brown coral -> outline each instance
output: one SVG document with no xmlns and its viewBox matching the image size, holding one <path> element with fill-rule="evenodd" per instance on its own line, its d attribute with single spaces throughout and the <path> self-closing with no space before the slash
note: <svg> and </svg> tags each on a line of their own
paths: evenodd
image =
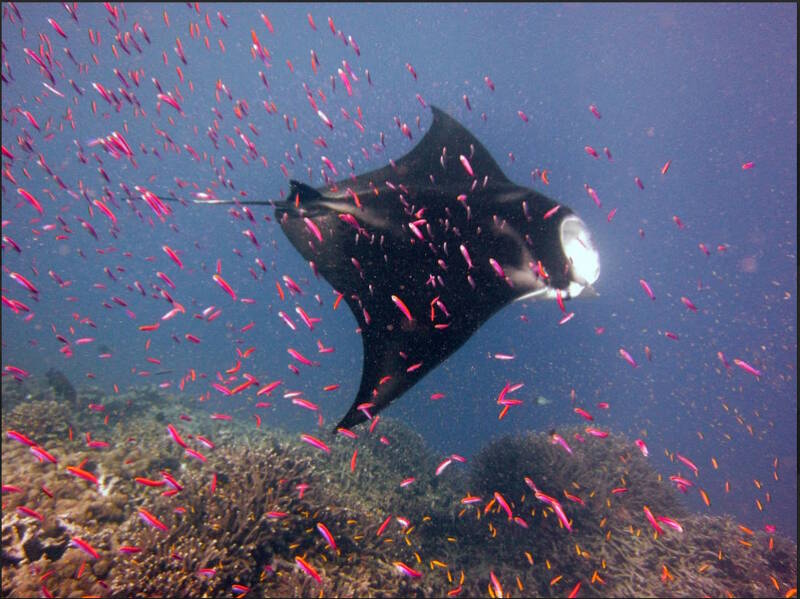
<svg viewBox="0 0 800 599">
<path fill-rule="evenodd" d="M 42 594 L 42 583 L 52 595 L 189 596 L 232 594 L 234 584 L 250 587 L 250 596 L 440 596 L 460 587 L 462 596 L 487 595 L 492 573 L 507 593 L 563 597 L 580 582 L 582 596 L 770 595 L 796 582 L 796 545 L 782 539 L 746 533 L 729 519 L 688 514 L 671 485 L 663 481 L 629 440 L 619 435 L 573 443 L 571 456 L 540 432 L 493 441 L 468 464 L 453 464 L 439 477 L 434 473 L 442 458 L 431 454 L 420 437 L 400 423 L 382 419 L 373 435 L 363 431 L 358 441 L 336 436 L 326 454 L 278 431 L 256 430 L 238 420 L 219 424 L 200 411 L 189 424 L 179 418 L 187 410 L 179 398 L 162 394 L 152 386 L 111 397 L 94 397 L 110 418 L 85 409 L 66 414 L 54 400 L 29 398 L 3 414 L 4 427 L 31 434 L 60 460 L 58 464 L 38 463 L 23 444 L 12 441 L 2 443 L 3 483 L 21 486 L 22 492 L 3 495 L 3 596 Z M 573 526 L 569 533 L 545 504 L 535 498 L 524 477 L 560 501 Z M 172 497 L 134 482 L 135 476 L 161 480 L 163 472 L 171 473 L 184 488 Z M 656 537 L 643 515 L 643 506 L 681 522 L 683 534 L 669 529 Z M 205 464 L 187 456 L 166 431 L 166 423 L 175 423 L 189 442 L 207 457 Z M 67 473 L 64 466 L 80 464 L 99 478 L 98 486 Z M 112 443 L 107 449 L 88 449 L 81 434 L 87 430 Z M 168 526 L 165 532 L 147 526 L 137 512 L 143 506 Z M 89 542 L 101 556 L 93 560 L 69 542 L 75 535 Z M 512 521 L 497 505 L 485 509 L 497 491 L 520 521 Z M 71 418 L 75 439 L 49 425 L 56 419 Z M 417 580 L 400 574 L 394 562 L 401 562 L 422 572 Z M 302 557 L 319 573 L 321 583 L 298 567 L 296 557 Z M 316 527 L 322 521 L 339 546 L 334 552 Z M 16 512 L 23 505 L 43 513 L 44 523 Z M 197 433 L 215 439 L 217 449 L 205 449 L 195 442 Z M 459 501 L 467 492 L 483 497 L 479 505 L 464 505 Z M 120 552 L 124 544 L 142 549 L 134 555 Z M 412 475 L 416 481 L 402 489 L 399 482 Z M 358 450 L 355 471 L 350 470 L 354 450 Z M 79 399 L 93 391 L 78 390 Z M 212 474 L 218 483 L 211 493 Z"/>
</svg>

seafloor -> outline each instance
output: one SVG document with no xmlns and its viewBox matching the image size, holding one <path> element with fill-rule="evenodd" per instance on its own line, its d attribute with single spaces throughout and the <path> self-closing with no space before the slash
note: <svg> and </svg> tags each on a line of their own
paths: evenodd
<svg viewBox="0 0 800 599">
<path fill-rule="evenodd" d="M 620 434 L 573 444 L 571 457 L 542 432 L 494 441 L 467 463 L 454 462 L 436 477 L 439 462 L 417 434 L 395 421 L 382 418 L 373 435 L 361 430 L 358 440 L 318 433 L 331 448 L 328 454 L 270 427 L 268 410 L 257 428 L 252 409 L 231 412 L 233 420 L 212 420 L 207 410 L 188 411 L 186 402 L 153 386 L 111 396 L 92 388 L 75 391 L 63 375 L 52 371 L 47 379 L 2 382 L 2 596 L 7 597 L 245 596 L 249 597 L 324 596 L 568 596 L 791 596 L 797 580 L 797 546 L 785 538 L 741 527 L 730 518 L 688 513 L 672 485 L 661 479 L 631 441 Z M 567 532 L 551 508 L 535 498 L 524 477 L 561 502 L 573 528 Z M 655 514 L 677 519 L 684 532 L 666 527 L 657 535 L 642 514 L 645 505 Z M 28 445 L 10 438 L 7 431 L 18 431 L 59 461 L 38 461 Z M 166 431 L 172 423 L 188 447 L 201 453 L 206 462 L 190 456 Z M 139 515 L 142 507 L 165 524 L 166 531 L 148 526 Z M 512 521 L 494 499 L 497 491 L 518 519 Z M 97 476 L 97 484 L 69 472 L 68 465 Z M 336 551 L 318 530 L 322 522 L 335 538 Z M 97 558 L 76 545 L 75 536 L 95 548 Z M 401 574 L 397 561 L 417 571 L 419 578 Z M 298 565 L 300 557 L 318 573 L 319 581 Z M 483 498 L 480 503 L 461 503 L 466 495 Z M 136 482 L 137 476 L 162 485 L 153 487 Z M 198 434 L 214 442 L 213 449 L 198 441 Z M 183 490 L 163 482 L 170 474 Z M 416 480 L 401 488 L 400 483 L 412 475 Z M 89 448 L 87 440 L 102 442 Z"/>
</svg>

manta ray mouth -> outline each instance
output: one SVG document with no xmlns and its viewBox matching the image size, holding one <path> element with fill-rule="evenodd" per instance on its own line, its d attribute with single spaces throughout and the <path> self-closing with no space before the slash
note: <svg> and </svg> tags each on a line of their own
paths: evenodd
<svg viewBox="0 0 800 599">
<path fill-rule="evenodd" d="M 584 289 L 593 285 L 599 277 L 600 272 L 599 255 L 595 247 L 588 229 L 583 221 L 575 215 L 571 215 L 563 219 L 560 228 L 560 238 L 562 250 L 571 265 L 570 272 L 571 281 L 568 292 L 571 297 L 577 297 Z"/>
</svg>

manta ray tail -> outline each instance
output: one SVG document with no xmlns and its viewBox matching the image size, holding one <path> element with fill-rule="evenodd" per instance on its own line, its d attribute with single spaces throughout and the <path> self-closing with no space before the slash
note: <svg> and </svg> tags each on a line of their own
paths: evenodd
<svg viewBox="0 0 800 599">
<path fill-rule="evenodd" d="M 256 205 L 279 206 L 284 202 L 278 202 L 271 200 L 233 200 L 211 199 L 205 200 L 197 199 L 183 200 L 171 194 L 169 195 L 164 194 L 159 196 L 161 200 L 180 203 L 184 204 L 188 201 L 194 204 L 205 205 L 222 205 L 226 204 L 243 205 Z"/>
</svg>

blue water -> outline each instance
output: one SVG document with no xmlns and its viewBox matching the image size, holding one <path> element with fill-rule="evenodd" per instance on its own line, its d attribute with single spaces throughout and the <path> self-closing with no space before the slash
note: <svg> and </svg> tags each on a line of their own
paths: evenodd
<svg viewBox="0 0 800 599">
<path fill-rule="evenodd" d="M 208 383 L 237 362 L 236 348 L 257 348 L 243 368 L 264 382 L 278 379 L 320 405 L 328 427 L 345 413 L 357 391 L 363 354 L 355 320 L 344 305 L 332 312 L 335 295 L 326 281 L 317 279 L 273 221 L 271 208 L 253 207 L 257 223 L 233 217 L 225 207 L 181 207 L 161 223 L 141 200 L 135 214 L 121 197 L 119 183 L 144 186 L 158 194 L 179 191 L 175 177 L 205 189 L 216 182 L 215 167 L 223 167 L 237 191 L 216 187 L 220 198 L 280 199 L 289 187 L 281 163 L 292 177 L 319 186 L 323 154 L 343 172 L 365 173 L 405 154 L 421 138 L 432 117 L 415 95 L 451 114 L 479 138 L 510 178 L 572 207 L 591 229 L 602 260 L 597 299 L 571 302 L 574 319 L 561 327 L 556 303 L 517 303 L 496 314 L 464 347 L 385 412 L 416 428 L 438 452 L 472 455 L 489 440 L 508 433 L 584 424 L 570 401 L 594 414 L 596 427 L 646 439 L 654 466 L 664 475 L 688 472 L 667 458 L 676 451 L 696 462 L 712 505 L 706 508 L 695 488 L 685 498 L 692 509 L 733 516 L 754 529 L 770 524 L 796 540 L 797 518 L 797 34 L 795 5 L 406 5 L 265 5 L 275 32 L 271 35 L 254 5 L 168 6 L 169 28 L 156 6 L 127 5 L 123 31 L 131 31 L 143 52 L 121 50 L 103 4 L 79 6 L 77 24 L 60 5 L 18 5 L 26 36 L 3 4 L 3 144 L 16 158 L 2 162 L 18 183 L 3 177 L 3 233 L 22 247 L 21 254 L 3 244 L 3 295 L 29 304 L 33 317 L 2 308 L 2 362 L 39 374 L 55 366 L 77 383 L 126 388 L 153 381 L 176 385 L 191 367 L 209 377 L 186 387 L 187 403 L 211 390 L 211 409 L 230 406 Z M 148 335 L 137 327 L 158 322 L 171 304 L 152 296 L 157 271 L 166 272 L 177 288 L 169 291 L 187 310 Z M 47 34 L 59 65 L 52 68 L 62 99 L 42 87 L 47 79 L 22 49 L 39 50 L 40 34 Z M 278 398 L 270 424 L 312 432 L 317 417 Z M 108 219 L 79 195 L 81 182 L 94 200 L 108 187 L 117 197 L 118 232 L 111 236 Z M 134 150 L 136 166 L 88 143 L 119 130 Z M 495 399 L 507 381 L 526 383 L 515 395 L 525 402 L 500 421 Z M 290 373 L 287 346 L 321 361 L 321 366 Z M 253 305 L 232 301 L 211 279 L 220 260 L 223 277 Z M 274 285 L 286 274 L 307 292 L 280 302 Z M 138 113 L 121 97 L 115 67 L 123 73 L 146 114 Z M 180 89 L 183 115 L 157 100 L 154 77 L 166 92 Z M 359 78 L 349 98 L 336 73 L 344 59 Z M 304 81 L 336 127 L 330 133 L 308 104 Z M 95 337 L 66 358 L 52 330 L 70 339 Z M 246 134 L 269 164 L 248 158 L 234 127 Z M 327 17 L 357 41 L 361 56 L 328 29 Z M 251 56 L 251 28 L 272 56 L 269 62 Z M 205 134 L 215 118 L 213 106 L 222 113 L 218 150 Z M 321 321 L 309 332 L 294 312 L 295 302 Z M 116 93 L 122 108 L 116 111 L 92 86 L 93 81 Z M 40 289 L 35 299 L 8 275 L 20 272 Z M 38 154 L 78 197 L 60 188 L 37 163 Z M 224 312 L 211 323 L 192 317 L 212 304 Z M 43 204 L 43 217 L 17 194 L 20 185 Z M 180 253 L 185 268 L 179 269 L 160 248 L 165 243 Z M 732 363 L 736 357 L 763 371 L 758 380 Z M 397 116 L 411 127 L 413 140 L 406 139 L 392 121 Z M 536 168 L 549 170 L 549 186 L 530 177 Z M 595 207 L 583 184 L 596 188 L 604 208 Z M 292 332 L 277 315 L 284 309 L 299 327 Z M 634 370 L 618 354 L 622 346 L 639 362 Z M 53 16 L 69 36 L 65 41 L 47 24 Z M 364 135 L 339 110 L 355 118 L 362 109 Z M 179 36 L 189 64 L 183 65 L 174 50 Z M 18 109 L 30 111 L 43 130 L 37 132 Z M 33 139 L 33 154 L 18 145 L 21 134 Z M 234 102 L 247 101 L 247 114 L 237 119 Z M 261 244 L 257 249 L 241 232 L 251 228 Z M 62 288 L 46 273 L 51 270 L 72 284 Z M 311 71 L 311 49 L 320 57 L 319 75 Z M 639 285 L 644 278 L 656 293 L 652 302 Z M 98 241 L 83 228 L 78 217 L 93 224 Z M 66 47 L 85 68 L 80 72 L 63 51 Z M 88 29 L 101 33 L 99 46 L 90 44 Z M 386 150 L 375 152 L 380 132 L 385 132 Z M 316 354 L 317 339 L 336 352 Z M 137 21 L 146 29 L 150 44 L 131 25 Z M 195 161 L 183 145 L 191 145 L 205 160 Z M 699 313 L 687 310 L 680 297 L 691 298 Z M 111 349 L 112 358 L 98 359 L 101 344 Z M 132 285 L 138 279 L 149 293 L 143 298 Z M 189 23 L 199 23 L 199 38 L 189 36 Z M 278 114 L 268 114 L 262 102 L 275 102 Z M 297 131 L 289 131 L 283 116 L 297 120 Z M 495 353 L 514 354 L 512 362 L 493 359 Z M 319 391 L 334 382 L 342 386 L 332 394 Z M 600 152 L 599 160 L 586 155 L 587 144 Z M 100 177 L 95 153 L 112 183 Z M 326 138 L 327 150 L 313 144 L 318 135 Z M 65 234 L 55 216 L 60 215 L 72 231 Z M 138 89 L 128 73 L 142 71 Z M 112 300 L 113 295 L 125 300 L 131 313 Z M 139 376 L 168 368 L 173 374 Z M 163 130 L 176 146 L 165 148 Z M 97 329 L 78 323 L 88 316 Z M 78 160 L 79 143 L 89 163 Z M 68 79 L 86 91 L 78 96 Z M 75 128 L 64 118 L 69 107 Z"/>
</svg>

